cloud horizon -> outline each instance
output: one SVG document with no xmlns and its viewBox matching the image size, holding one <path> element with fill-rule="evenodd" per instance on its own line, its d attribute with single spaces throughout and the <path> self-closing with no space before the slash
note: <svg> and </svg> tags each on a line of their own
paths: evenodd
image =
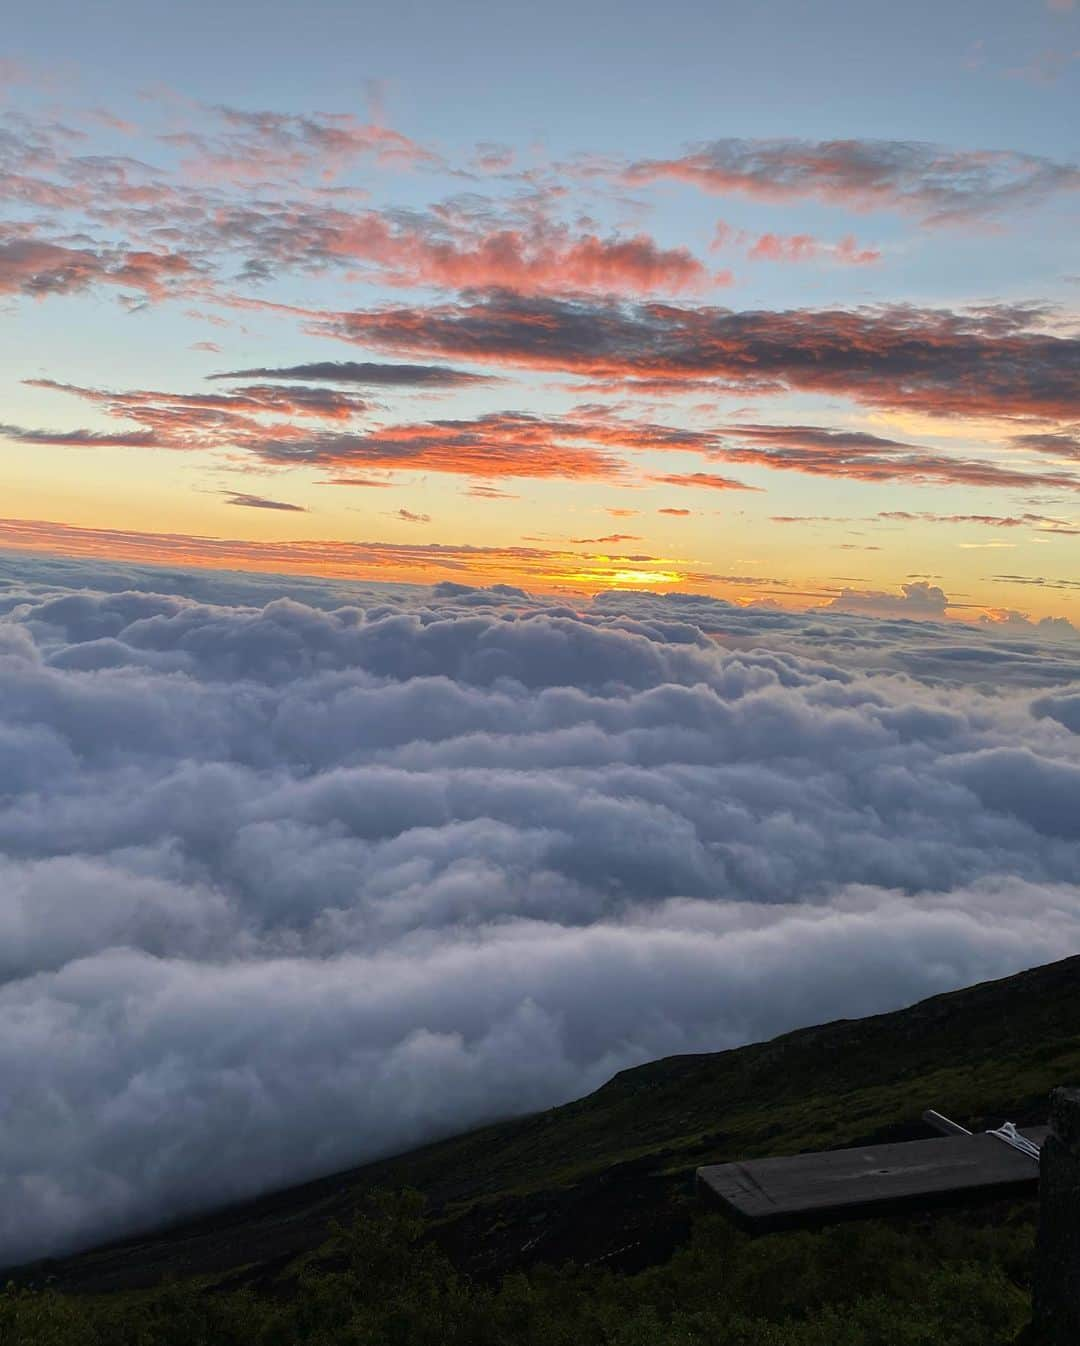
<svg viewBox="0 0 1080 1346">
<path fill-rule="evenodd" d="M 161 571 L 122 563 L 0 554 L 0 754 L 9 790 L 0 804 L 1 1066 L 26 1084 L 9 1102 L 1 1170 L 0 1262 L 55 1254 L 409 1147 L 488 1120 L 553 1105 L 594 1089 L 618 1069 L 673 1052 L 720 1050 L 818 1020 L 888 1010 L 926 995 L 1080 951 L 1080 740 L 1076 735 L 1080 645 L 1046 630 L 945 623 L 933 585 L 909 585 L 908 604 L 864 613 L 740 608 L 703 595 L 605 594 L 576 611 L 504 585 L 415 587 L 195 571 Z"/>
</svg>

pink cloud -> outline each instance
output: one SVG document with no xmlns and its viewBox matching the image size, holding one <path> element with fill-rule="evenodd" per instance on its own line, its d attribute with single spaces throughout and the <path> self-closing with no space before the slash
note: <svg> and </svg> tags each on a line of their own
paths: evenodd
<svg viewBox="0 0 1080 1346">
<path fill-rule="evenodd" d="M 246 248 L 263 269 L 344 267 L 371 268 L 383 283 L 399 286 L 431 286 L 456 289 L 498 288 L 530 293 L 570 290 L 632 293 L 696 291 L 731 282 L 730 273 L 711 274 L 686 247 L 664 248 L 643 232 L 629 237 L 575 234 L 568 226 L 544 219 L 509 227 L 448 213 L 402 216 L 374 211 L 347 212 L 330 208 L 262 208 L 223 215 L 213 227 L 223 239 Z"/>
<path fill-rule="evenodd" d="M 188 258 L 178 253 L 116 248 L 73 247 L 40 238 L 10 234 L 0 241 L 0 294 L 24 294 L 39 298 L 50 295 L 75 293 L 101 283 L 128 288 L 158 300 L 194 279 L 196 268 Z"/>
<path fill-rule="evenodd" d="M 835 244 L 827 243 L 808 234 L 786 235 L 766 233 L 759 236 L 748 252 L 750 260 L 765 260 L 790 263 L 796 263 L 829 260 L 845 265 L 866 265 L 880 262 L 882 254 L 879 250 L 860 247 L 853 236 L 848 235 Z"/>
<path fill-rule="evenodd" d="M 955 225 L 1080 188 L 1080 171 L 1073 165 L 1013 151 L 956 151 L 915 141 L 866 140 L 728 139 L 700 143 L 678 157 L 637 161 L 623 173 L 631 184 L 669 179 L 689 183 L 709 193 L 743 195 L 770 202 L 815 199 L 856 211 L 893 210 L 916 215 L 931 225 Z"/>
<path fill-rule="evenodd" d="M 410 168 L 440 163 L 439 155 L 402 133 L 370 120 L 366 122 L 349 113 L 296 115 L 219 106 L 209 110 L 214 123 L 206 132 L 183 130 L 163 135 L 162 140 L 188 154 L 181 167 L 189 180 L 217 183 L 255 182 L 271 178 L 309 177 L 327 182 L 359 162 L 371 162 L 384 167 Z"/>
<path fill-rule="evenodd" d="M 763 260 L 792 263 L 830 261 L 845 265 L 865 265 L 880 262 L 882 254 L 879 250 L 860 246 L 852 235 L 847 235 L 836 243 L 829 243 L 810 234 L 785 235 L 772 232 L 755 235 L 743 229 L 735 229 L 720 219 L 716 224 L 710 249 L 714 251 L 730 246 L 743 248 L 748 259 L 754 261 Z"/>
</svg>

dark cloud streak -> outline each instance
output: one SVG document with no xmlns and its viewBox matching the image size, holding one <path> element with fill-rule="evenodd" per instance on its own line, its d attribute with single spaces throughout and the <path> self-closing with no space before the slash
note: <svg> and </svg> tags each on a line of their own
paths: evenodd
<svg viewBox="0 0 1080 1346">
<path fill-rule="evenodd" d="M 432 307 L 388 307 L 327 315 L 310 321 L 313 331 L 378 348 L 455 357 L 504 366 L 555 371 L 596 379 L 646 380 L 653 391 L 678 392 L 684 381 L 696 389 L 705 378 L 749 394 L 799 391 L 842 395 L 864 404 L 942 416 L 996 416 L 1069 420 L 1075 418 L 1080 385 L 1080 338 L 1038 331 L 1039 312 L 1024 307 L 994 306 L 963 312 L 896 305 L 852 310 L 736 311 L 717 307 L 530 297 L 498 291 Z"/>
<path fill-rule="evenodd" d="M 263 367 L 218 373 L 207 376 L 211 380 L 229 380 L 249 378 L 333 382 L 375 387 L 460 387 L 478 384 L 489 384 L 495 381 L 493 377 L 443 366 L 344 361 L 320 361 L 284 367 Z"/>
<path fill-rule="evenodd" d="M 1080 169 L 1074 164 L 1012 151 L 963 151 L 914 141 L 850 139 L 826 141 L 727 138 L 701 142 L 679 157 L 638 161 L 627 168 L 626 179 L 637 184 L 667 179 L 685 182 L 706 191 L 726 195 L 741 194 L 765 201 L 780 203 L 810 198 L 855 211 L 892 210 L 915 215 L 931 226 L 967 226 L 977 221 L 1080 191 Z"/>
</svg>

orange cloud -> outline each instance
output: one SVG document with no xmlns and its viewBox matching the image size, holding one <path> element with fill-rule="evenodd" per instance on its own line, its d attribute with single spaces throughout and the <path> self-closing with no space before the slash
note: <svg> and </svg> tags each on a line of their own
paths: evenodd
<svg viewBox="0 0 1080 1346">
<path fill-rule="evenodd" d="M 484 478 L 507 477 L 614 479 L 623 473 L 623 462 L 606 449 L 608 444 L 647 449 L 662 439 L 661 427 L 614 427 L 588 422 L 561 421 L 511 412 L 495 413 L 469 420 L 444 420 L 393 425 L 371 430 L 316 430 L 287 421 L 264 424 L 256 415 L 269 412 L 343 419 L 366 405 L 348 395 L 325 389 L 254 387 L 227 394 L 172 394 L 139 390 L 129 393 L 113 393 L 38 379 L 34 385 L 69 393 L 102 405 L 109 416 L 137 421 L 139 428 L 112 433 L 93 430 L 52 431 L 0 425 L 0 432 L 16 442 L 71 447 L 125 447 L 187 451 L 242 450 L 269 466 L 312 467 L 332 471 L 334 484 L 379 484 L 369 478 L 352 476 L 353 469 L 421 470 Z"/>
<path fill-rule="evenodd" d="M 134 422 L 136 427 L 115 432 L 86 429 L 55 431 L 0 424 L 0 434 L 23 444 L 241 452 L 272 468 L 305 467 L 330 472 L 327 483 L 347 485 L 383 484 L 370 471 L 426 471 L 469 476 L 478 481 L 500 478 L 627 479 L 626 453 L 678 451 L 729 463 L 871 482 L 905 480 L 915 484 L 945 483 L 984 487 L 1080 489 L 1080 476 L 1056 469 L 1038 470 L 967 458 L 867 433 L 814 426 L 743 423 L 701 430 L 615 417 L 607 407 L 580 407 L 574 417 L 544 417 L 506 410 L 466 419 L 443 419 L 355 428 L 351 420 L 368 406 L 349 393 L 323 387 L 252 385 L 228 393 L 180 394 L 142 390 L 116 393 L 41 379 L 31 385 L 67 393 L 99 405 L 109 416 Z M 733 490 L 761 489 L 715 472 L 695 471 L 650 475 L 659 484 Z M 316 418 L 345 424 L 321 429 L 303 423 Z"/>
<path fill-rule="evenodd" d="M 760 489 L 717 474 L 702 472 L 692 472 L 679 474 L 651 475 L 649 480 L 658 483 L 684 487 L 704 488 L 722 490 L 756 490 Z"/>
<path fill-rule="evenodd" d="M 301 420 L 316 418 L 346 421 L 368 406 L 353 395 L 322 387 L 252 385 L 230 393 L 180 394 L 147 391 L 111 392 L 48 380 L 32 380 L 33 386 L 70 394 L 100 406 L 111 417 L 133 421 L 138 428 L 113 433 L 87 429 L 57 431 L 0 425 L 0 433 L 17 442 L 72 447 L 123 447 L 193 451 L 238 450 L 274 467 L 308 467 L 330 471 L 335 484 L 372 484 L 363 470 L 428 471 L 468 476 L 481 480 L 502 477 L 617 479 L 626 473 L 621 453 L 663 450 L 709 451 L 716 441 L 710 435 L 649 422 L 623 421 L 586 414 L 573 418 L 546 418 L 508 410 L 467 419 L 443 419 L 366 428 L 318 429 L 291 421 L 266 422 L 259 417 L 289 415 Z"/>
</svg>

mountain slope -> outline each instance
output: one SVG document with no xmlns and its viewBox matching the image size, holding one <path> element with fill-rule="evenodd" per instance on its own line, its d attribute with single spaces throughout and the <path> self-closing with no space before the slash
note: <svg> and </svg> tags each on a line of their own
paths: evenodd
<svg viewBox="0 0 1080 1346">
<path fill-rule="evenodd" d="M 1004 1119 L 1033 1123 L 1045 1120 L 1046 1096 L 1055 1084 L 1080 1080 L 1080 956 L 925 1001 L 899 1012 L 802 1029 L 765 1043 L 721 1053 L 673 1057 L 623 1072 L 583 1100 L 526 1118 L 498 1124 L 291 1189 L 155 1234 L 22 1271 L 20 1278 L 51 1277 L 60 1289 L 103 1291 L 151 1285 L 168 1276 L 204 1275 L 229 1284 L 269 1285 L 292 1259 L 321 1245 L 334 1218 L 347 1220 L 373 1187 L 415 1187 L 426 1195 L 435 1238 L 459 1266 L 485 1279 L 539 1261 L 575 1261 L 632 1270 L 662 1259 L 685 1238 L 694 1209 L 690 1178 L 696 1165 L 738 1157 L 921 1136 L 920 1112 L 929 1105 L 981 1128 Z"/>
</svg>

